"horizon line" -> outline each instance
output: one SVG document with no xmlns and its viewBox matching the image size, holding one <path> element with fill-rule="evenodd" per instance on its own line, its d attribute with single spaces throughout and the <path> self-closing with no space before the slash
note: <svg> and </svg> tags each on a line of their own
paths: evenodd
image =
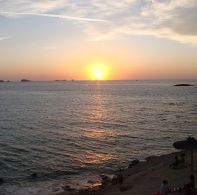
<svg viewBox="0 0 197 195">
<path fill-rule="evenodd" d="M 42 80 L 26 79 L 13 80 L 5 79 L 0 79 L 0 82 L 6 82 L 4 83 L 9 82 L 66 82 L 73 81 L 71 82 L 78 81 L 91 81 L 95 82 L 96 80 L 96 82 L 111 81 L 170 81 L 187 80 L 196 80 L 197 82 L 197 79 L 195 78 L 177 78 L 175 79 L 114 79 L 98 80 L 82 79 L 56 79 Z M 23 80 L 28 80 L 26 81 L 21 81 Z"/>
</svg>

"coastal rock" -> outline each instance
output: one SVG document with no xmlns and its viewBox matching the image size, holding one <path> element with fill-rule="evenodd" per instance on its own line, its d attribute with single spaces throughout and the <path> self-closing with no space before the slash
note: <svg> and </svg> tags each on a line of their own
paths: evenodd
<svg viewBox="0 0 197 195">
<path fill-rule="evenodd" d="M 31 176 L 32 179 L 36 179 L 37 177 L 37 173 L 32 173 Z"/>
<path fill-rule="evenodd" d="M 194 86 L 190 84 L 181 83 L 183 84 L 176 84 L 173 86 Z"/>
<path fill-rule="evenodd" d="M 4 80 L 0 80 L 0 82 L 4 82 Z"/>
<path fill-rule="evenodd" d="M 139 160 L 137 159 L 133 159 L 135 160 L 132 160 L 129 164 L 128 168 L 131 168 L 136 165 L 139 164 Z"/>
<path fill-rule="evenodd" d="M 71 186 L 67 185 L 63 187 L 63 190 L 66 191 L 75 191 L 75 189 L 70 187 Z"/>
<path fill-rule="evenodd" d="M 0 184 L 1 186 L 4 182 L 4 179 L 2 178 L 0 178 Z"/>
</svg>

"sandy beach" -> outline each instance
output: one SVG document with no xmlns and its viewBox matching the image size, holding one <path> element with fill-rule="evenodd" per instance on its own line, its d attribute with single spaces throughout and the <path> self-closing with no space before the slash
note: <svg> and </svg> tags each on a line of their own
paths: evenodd
<svg viewBox="0 0 197 195">
<path fill-rule="evenodd" d="M 86 195 L 151 195 L 156 192 L 158 192 L 162 181 L 164 179 L 168 180 L 169 186 L 172 190 L 176 187 L 182 187 L 189 182 L 189 177 L 191 173 L 191 169 L 190 162 L 191 159 L 190 152 L 185 152 L 186 156 L 185 161 L 185 167 L 181 168 L 170 168 L 169 165 L 174 162 L 174 159 L 176 155 L 180 156 L 180 152 L 169 154 L 168 155 L 156 156 L 148 157 L 145 162 L 141 162 L 131 168 L 125 169 L 127 170 L 122 171 L 123 176 L 123 180 L 122 184 L 119 183 L 114 185 L 109 182 L 109 183 L 99 189 L 90 189 L 85 191 L 77 192 L 73 191 L 69 192 L 56 193 L 56 195 L 81 195 L 79 194 Z M 197 174 L 197 154 L 195 151 L 194 156 L 194 173 L 195 179 Z M 171 194 L 176 194 L 175 192 Z"/>
</svg>

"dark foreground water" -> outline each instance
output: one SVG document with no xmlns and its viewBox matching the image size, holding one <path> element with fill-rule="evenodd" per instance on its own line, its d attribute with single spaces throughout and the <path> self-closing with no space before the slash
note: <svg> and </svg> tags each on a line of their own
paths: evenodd
<svg viewBox="0 0 197 195">
<path fill-rule="evenodd" d="M 83 82 L 78 81 L 72 82 L 61 82 L 0 83 L 0 177 L 5 179 L 6 183 L 0 187 L 0 194 L 38 194 L 42 192 L 57 190 L 58 187 L 67 184 L 71 184 L 79 187 L 87 184 L 87 180 L 97 181 L 99 174 L 105 172 L 111 173 L 120 166 L 127 166 L 129 161 L 134 158 L 144 159 L 146 157 L 152 155 L 159 155 L 173 151 L 172 144 L 175 140 L 183 139 L 190 135 L 197 136 L 197 81 L 121 81 Z M 187 87 L 174 87 L 174 83 L 187 82 L 195 84 L 195 86 Z M 31 173 L 37 173 L 38 177 L 35 181 L 31 177 Z"/>
</svg>

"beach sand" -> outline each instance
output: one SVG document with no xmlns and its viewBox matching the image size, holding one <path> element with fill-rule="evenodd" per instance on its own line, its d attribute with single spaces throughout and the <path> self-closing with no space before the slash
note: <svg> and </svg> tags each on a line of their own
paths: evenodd
<svg viewBox="0 0 197 195">
<path fill-rule="evenodd" d="M 191 157 L 190 152 L 185 152 L 186 156 L 185 161 L 186 159 L 186 166 L 183 168 L 174 169 L 169 167 L 170 164 L 174 162 L 174 158 L 176 155 L 180 155 L 180 153 L 174 153 L 166 155 L 148 157 L 145 162 L 141 162 L 131 168 L 125 169 L 127 170 L 122 171 L 123 176 L 123 180 L 122 184 L 118 183 L 119 184 L 114 185 L 110 183 L 104 186 L 99 189 L 90 189 L 85 191 L 77 192 L 67 192 L 57 193 L 54 195 L 113 195 L 151 195 L 155 192 L 158 192 L 162 181 L 164 179 L 168 180 L 169 185 L 171 188 L 178 187 L 182 187 L 189 182 L 189 177 L 191 173 L 191 168 L 190 164 Z M 195 151 L 194 156 L 194 172 L 195 179 L 197 176 L 197 154 Z"/>
</svg>

